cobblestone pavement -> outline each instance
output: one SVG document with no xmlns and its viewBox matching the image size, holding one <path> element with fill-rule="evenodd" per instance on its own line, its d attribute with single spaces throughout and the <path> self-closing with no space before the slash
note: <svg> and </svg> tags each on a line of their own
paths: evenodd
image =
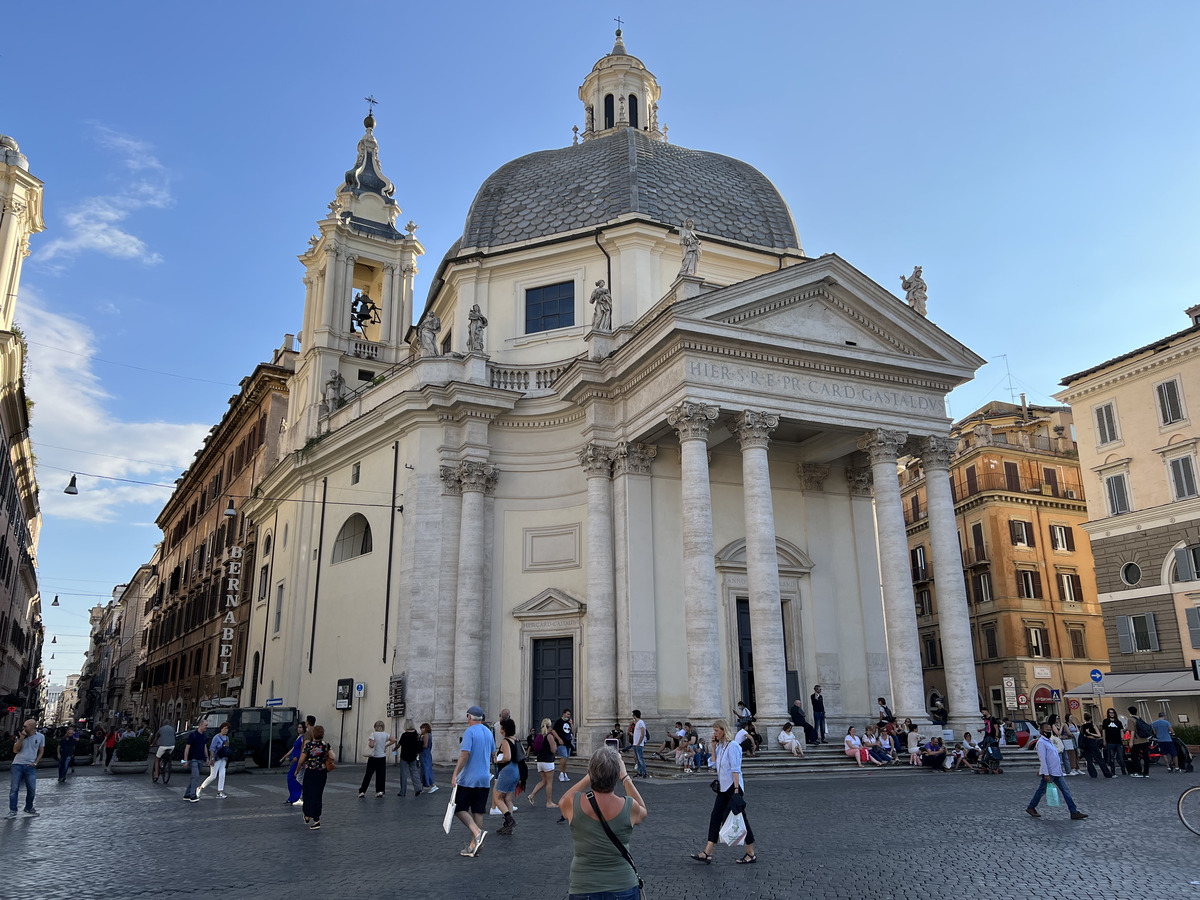
<svg viewBox="0 0 1200 900">
<path fill-rule="evenodd" d="M 635 833 L 633 854 L 654 898 L 909 898 L 1049 896 L 1079 898 L 1200 898 L 1200 839 L 1184 829 L 1175 812 L 1176 797 L 1200 776 L 1158 774 L 1153 779 L 1068 780 L 1087 821 L 1069 822 L 1065 805 L 1034 821 L 1023 811 L 1036 785 L 1034 775 L 979 777 L 967 773 L 902 777 L 858 774 L 780 778 L 747 785 L 748 814 L 758 839 L 759 864 L 737 867 L 733 849 L 721 848 L 710 867 L 687 858 L 701 848 L 712 799 L 707 777 L 642 782 L 651 817 Z M 0 897 L 111 898 L 211 895 L 268 898 L 295 897 L 298 890 L 321 897 L 384 896 L 490 898 L 565 897 L 571 850 L 570 835 L 553 810 L 521 804 L 514 836 L 489 835 L 477 859 L 459 857 L 468 833 L 456 822 L 449 837 L 440 828 L 448 797 L 448 772 L 439 772 L 443 791 L 398 799 L 396 770 L 391 768 L 386 799 L 356 799 L 361 767 L 346 765 L 331 774 L 320 832 L 304 829 L 299 808 L 286 807 L 283 773 L 231 774 L 223 801 L 211 787 L 197 805 L 181 802 L 186 779 L 178 770 L 169 788 L 141 776 L 110 776 L 83 766 L 65 785 L 56 783 L 54 770 L 41 770 L 37 802 L 41 817 L 0 820 Z M 486 817 L 489 832 L 501 824 L 499 817 Z M 554 782 L 557 797 L 567 786 Z"/>
</svg>

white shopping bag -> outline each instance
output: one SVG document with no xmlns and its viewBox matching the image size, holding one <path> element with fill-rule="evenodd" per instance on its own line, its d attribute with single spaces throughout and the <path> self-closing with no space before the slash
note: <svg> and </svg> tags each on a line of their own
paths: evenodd
<svg viewBox="0 0 1200 900">
<path fill-rule="evenodd" d="M 455 814 L 455 802 L 457 786 L 453 786 L 452 791 L 443 820 L 442 826 L 445 833 L 449 835 Z"/>
<path fill-rule="evenodd" d="M 729 846 L 740 845 L 744 844 L 747 831 L 743 815 L 739 813 L 730 813 L 727 817 L 719 832 L 720 841 Z"/>
</svg>

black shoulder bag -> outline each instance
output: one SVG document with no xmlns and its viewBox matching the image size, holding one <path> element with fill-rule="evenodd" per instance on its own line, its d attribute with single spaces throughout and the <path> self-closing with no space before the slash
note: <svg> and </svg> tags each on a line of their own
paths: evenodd
<svg viewBox="0 0 1200 900">
<path fill-rule="evenodd" d="M 595 799 L 593 791 L 589 790 L 585 795 L 590 802 L 599 822 L 610 840 L 633 870 L 638 882 L 639 896 L 642 900 L 647 900 L 647 893 L 643 882 L 630 855 L 625 847 L 615 835 L 604 818 Z"/>
</svg>

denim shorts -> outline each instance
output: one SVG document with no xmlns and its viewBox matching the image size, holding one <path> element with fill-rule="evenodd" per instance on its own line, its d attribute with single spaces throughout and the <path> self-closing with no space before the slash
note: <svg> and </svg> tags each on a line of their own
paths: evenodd
<svg viewBox="0 0 1200 900">
<path fill-rule="evenodd" d="M 557 756 L 564 758 L 568 758 L 570 754 L 570 748 L 563 744 L 559 744 L 556 751 Z M 585 894 L 580 896 L 586 896 Z"/>
<path fill-rule="evenodd" d="M 567 900 L 638 900 L 639 894 L 639 888 L 634 887 L 629 889 L 618 891 L 610 891 L 583 893 L 570 893 Z"/>
</svg>

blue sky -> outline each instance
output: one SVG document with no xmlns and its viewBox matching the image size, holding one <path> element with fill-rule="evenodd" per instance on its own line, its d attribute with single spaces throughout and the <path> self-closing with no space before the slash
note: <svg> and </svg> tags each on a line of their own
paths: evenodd
<svg viewBox="0 0 1200 900">
<path fill-rule="evenodd" d="M 1008 399 L 1006 356 L 1015 389 L 1044 404 L 1062 376 L 1186 326 L 1182 309 L 1200 301 L 1195 249 L 1200 243 L 1200 119 L 1195 114 L 1200 71 L 1197 4 L 1040 3 L 658 4 L 600 10 L 593 4 L 321 4 L 308 2 L 241 4 L 235 16 L 215 7 L 131 3 L 105 6 L 45 2 L 5 14 L 15 36 L 0 52 L 7 83 L 0 105 L 0 132 L 15 136 L 46 188 L 46 223 L 25 266 L 17 319 L 31 338 L 30 380 L 44 519 L 39 558 L 48 633 L 57 635 L 52 681 L 79 670 L 90 608 L 148 558 L 159 535 L 153 523 L 167 490 L 81 476 L 78 497 L 61 494 L 71 470 L 170 485 L 247 373 L 302 321 L 302 270 L 296 259 L 354 157 L 367 93 L 375 93 L 383 165 L 427 249 L 416 291 L 423 298 L 440 257 L 460 232 L 473 193 L 490 172 L 516 155 L 568 144 L 583 112 L 575 91 L 592 64 L 612 47 L 612 15 L 624 16 L 627 50 L 644 61 L 663 86 L 660 114 L 674 143 L 740 157 L 766 172 L 788 200 L 807 253 L 836 252 L 890 290 L 919 263 L 929 284 L 929 317 L 991 362 L 950 400 L 957 417 L 992 399 Z"/>
</svg>

